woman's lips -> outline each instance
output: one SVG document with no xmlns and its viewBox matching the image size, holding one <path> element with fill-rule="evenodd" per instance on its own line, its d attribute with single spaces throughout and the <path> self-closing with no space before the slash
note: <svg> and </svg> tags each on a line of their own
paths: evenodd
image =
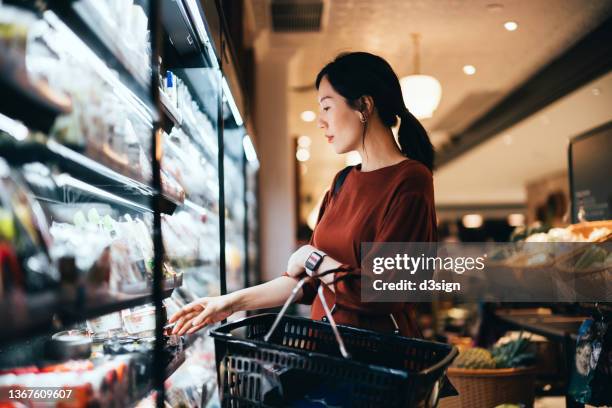
<svg viewBox="0 0 612 408">
<path fill-rule="evenodd" d="M 328 143 L 332 143 L 334 136 L 326 136 L 328 135 L 324 136 L 327 138 Z"/>
</svg>

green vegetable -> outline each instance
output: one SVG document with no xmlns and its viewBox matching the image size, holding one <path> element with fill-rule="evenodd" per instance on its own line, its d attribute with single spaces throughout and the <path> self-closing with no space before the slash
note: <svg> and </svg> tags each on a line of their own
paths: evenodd
<svg viewBox="0 0 612 408">
<path fill-rule="evenodd" d="M 596 263 L 604 263 L 609 253 L 604 249 L 598 246 L 591 246 L 583 253 L 575 264 L 575 269 L 580 270 L 587 269 Z"/>
</svg>

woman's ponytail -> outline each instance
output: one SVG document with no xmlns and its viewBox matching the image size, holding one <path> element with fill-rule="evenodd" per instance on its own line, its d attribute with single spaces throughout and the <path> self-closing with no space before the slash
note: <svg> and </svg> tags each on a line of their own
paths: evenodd
<svg viewBox="0 0 612 408">
<path fill-rule="evenodd" d="M 405 156 L 422 163 L 432 171 L 434 162 L 434 150 L 427 133 L 425 129 L 415 116 L 410 113 L 408 109 L 404 108 L 399 115 L 401 121 L 398 134 L 398 140 L 401 151 Z"/>
</svg>

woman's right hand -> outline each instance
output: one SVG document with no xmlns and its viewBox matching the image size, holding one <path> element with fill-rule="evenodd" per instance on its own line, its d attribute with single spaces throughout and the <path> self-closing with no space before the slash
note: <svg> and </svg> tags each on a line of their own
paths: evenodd
<svg viewBox="0 0 612 408">
<path fill-rule="evenodd" d="M 221 295 L 223 296 L 207 297 L 201 298 L 184 306 L 169 318 L 169 323 L 177 322 L 174 328 L 171 333 L 180 335 L 193 333 L 207 325 L 221 321 L 227 318 L 234 312 L 232 299 L 230 295 Z"/>
</svg>

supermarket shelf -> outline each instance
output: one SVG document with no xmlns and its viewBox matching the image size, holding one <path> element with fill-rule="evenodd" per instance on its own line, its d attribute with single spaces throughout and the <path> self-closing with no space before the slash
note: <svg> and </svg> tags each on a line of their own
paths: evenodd
<svg viewBox="0 0 612 408">
<path fill-rule="evenodd" d="M 162 108 L 162 112 L 167 119 L 176 127 L 181 127 L 182 123 L 182 116 L 180 112 L 172 103 L 169 97 L 160 88 L 160 100 Z"/>
<path fill-rule="evenodd" d="M 77 290 L 70 294 L 65 293 L 49 292 L 28 295 L 15 293 L 10 297 L 0 300 L 0 319 L 3 323 L 0 329 L 0 342 L 9 342 L 54 330 L 59 330 L 65 326 L 99 316 L 148 303 L 152 301 L 150 285 L 143 285 L 146 289 L 139 292 L 130 294 L 120 293 L 112 294 L 106 291 L 92 290 L 88 292 L 85 288 Z M 175 288 L 182 284 L 182 279 L 170 279 L 165 282 L 163 294 L 164 298 L 169 297 Z"/>
<path fill-rule="evenodd" d="M 55 164 L 62 170 L 93 186 L 114 194 L 122 198 L 150 209 L 155 190 L 150 186 L 123 175 L 112 169 L 68 147 L 49 139 L 48 143 L 26 143 L 17 145 L 12 143 L 4 143 L 0 145 L 0 154 L 11 164 L 18 165 L 34 161 L 38 161 Z M 162 197 L 162 212 L 171 214 L 183 202 L 178 198 L 170 197 L 164 193 Z"/>
<path fill-rule="evenodd" d="M 186 352 L 184 348 L 179 352 L 175 354 L 175 355 L 166 367 L 165 371 L 165 375 L 166 379 L 173 375 L 179 367 L 185 362 L 186 358 Z"/>
<path fill-rule="evenodd" d="M 140 78 L 131 71 L 127 65 L 112 49 L 112 43 L 99 34 L 97 25 L 101 23 L 99 20 L 82 12 L 78 12 L 75 8 L 75 1 L 55 0 L 51 0 L 49 3 L 50 8 L 95 54 L 111 68 L 117 72 L 122 83 L 132 92 L 147 106 L 153 111 L 150 92 L 148 88 L 148 79 Z"/>
<path fill-rule="evenodd" d="M 0 87 L 3 91 L 3 96 L 0 100 L 0 113 L 23 122 L 32 129 L 48 132 L 58 115 L 68 113 L 71 109 L 71 102 L 67 97 L 54 93 L 47 85 L 31 83 L 28 78 L 25 66 L 25 58 L 19 61 L 15 55 L 7 50 L 0 43 L 0 53 L 3 57 L 0 61 Z"/>
<path fill-rule="evenodd" d="M 561 340 L 567 337 L 575 341 L 582 322 L 588 317 L 580 316 L 544 315 L 533 314 L 531 315 L 514 315 L 498 311 L 495 316 L 503 322 L 518 328 L 527 330 L 536 334 L 552 339 Z"/>
</svg>

